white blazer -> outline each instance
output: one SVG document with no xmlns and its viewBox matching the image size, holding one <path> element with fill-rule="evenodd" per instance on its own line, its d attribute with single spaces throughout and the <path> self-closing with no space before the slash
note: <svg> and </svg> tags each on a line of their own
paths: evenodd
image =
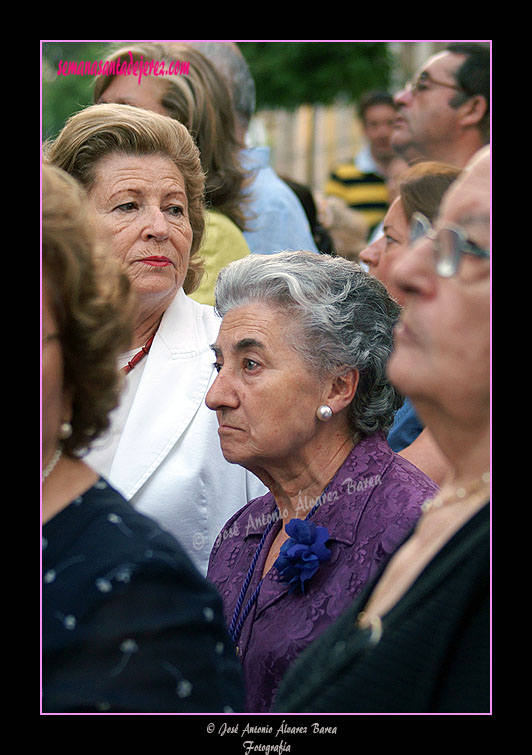
<svg viewBox="0 0 532 755">
<path fill-rule="evenodd" d="M 177 538 L 202 574 L 206 575 L 210 550 L 227 520 L 250 500 L 267 492 L 263 484 L 252 474 L 240 466 L 228 463 L 221 454 L 216 413 L 205 406 L 205 396 L 215 377 L 214 356 L 210 346 L 216 339 L 221 322 L 211 306 L 199 304 L 186 295 L 181 289 L 164 315 L 144 365 L 144 370 L 115 453 L 107 478 L 138 510 L 150 516 Z M 98 470 L 97 453 L 92 460 L 90 452 L 84 459 Z"/>
</svg>

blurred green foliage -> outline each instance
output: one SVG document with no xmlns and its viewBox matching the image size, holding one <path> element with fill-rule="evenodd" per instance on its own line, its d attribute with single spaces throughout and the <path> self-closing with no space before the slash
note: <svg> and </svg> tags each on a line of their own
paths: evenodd
<svg viewBox="0 0 532 755">
<path fill-rule="evenodd" d="M 338 97 L 355 103 L 362 93 L 370 89 L 388 87 L 393 61 L 387 44 L 378 42 L 242 42 L 239 46 L 247 60 L 254 77 L 257 91 L 257 108 L 282 108 L 291 109 L 305 103 L 328 105 Z"/>
<path fill-rule="evenodd" d="M 339 97 L 349 101 L 357 101 L 363 91 L 373 88 L 387 88 L 393 62 L 387 44 L 379 42 L 275 42 L 244 42 L 238 43 L 249 64 L 256 83 L 257 95 L 257 108 L 294 108 L 303 103 L 328 104 Z M 56 136 L 69 116 L 92 102 L 92 88 L 93 76 L 58 75 L 60 61 L 92 62 L 104 59 L 110 44 L 103 42 L 42 41 L 42 131 L 44 139 Z"/>
<path fill-rule="evenodd" d="M 92 76 L 63 75 L 58 73 L 60 61 L 93 61 L 105 58 L 106 44 L 97 42 L 42 42 L 42 131 L 43 139 L 56 136 L 69 116 L 92 103 Z"/>
</svg>

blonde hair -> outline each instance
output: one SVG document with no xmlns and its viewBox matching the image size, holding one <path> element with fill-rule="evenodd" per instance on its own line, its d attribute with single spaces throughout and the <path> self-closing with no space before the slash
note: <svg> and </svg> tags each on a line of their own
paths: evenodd
<svg viewBox="0 0 532 755">
<path fill-rule="evenodd" d="M 170 118 L 174 119 L 185 125 L 193 137 L 199 149 L 203 168 L 206 174 L 206 198 L 209 209 L 215 209 L 229 217 L 243 232 L 246 228 L 245 206 L 248 202 L 247 191 L 248 178 L 240 163 L 240 146 L 236 136 L 236 116 L 231 91 L 226 80 L 209 59 L 196 48 L 180 43 L 146 43 L 127 44 L 113 49 L 105 60 L 109 62 L 121 59 L 143 63 L 151 60 L 164 61 L 167 69 L 172 62 L 181 61 L 189 65 L 185 74 L 159 76 L 147 75 L 161 85 L 160 103 Z M 93 98 L 98 103 L 117 74 L 112 73 L 96 77 Z"/>
<path fill-rule="evenodd" d="M 414 212 L 420 212 L 431 222 L 435 221 L 443 195 L 461 173 L 459 168 L 445 163 L 434 161 L 422 161 L 414 164 L 401 174 L 398 187 L 399 195 L 408 223 L 410 221 Z"/>
<path fill-rule="evenodd" d="M 118 355 L 131 346 L 134 303 L 129 280 L 112 255 L 93 245 L 91 228 L 86 214 L 87 198 L 85 191 L 71 176 L 50 164 L 42 167 L 42 258 L 43 272 L 60 335 L 64 365 L 64 387 L 72 396 L 72 435 L 62 442 L 65 452 L 72 456 L 89 445 L 109 427 L 109 413 L 118 403 L 122 383 L 117 364 Z"/>
<path fill-rule="evenodd" d="M 205 228 L 204 211 L 204 176 L 197 147 L 187 129 L 179 122 L 165 116 L 128 105 L 115 104 L 90 106 L 72 116 L 54 141 L 47 142 L 44 146 L 45 161 L 61 168 L 78 180 L 89 193 L 95 182 L 97 164 L 105 156 L 112 153 L 139 155 L 161 154 L 173 162 L 184 178 L 188 204 L 188 215 L 193 234 L 188 271 L 183 286 L 185 293 L 191 293 L 199 286 L 203 272 L 203 260 L 198 254 Z"/>
</svg>

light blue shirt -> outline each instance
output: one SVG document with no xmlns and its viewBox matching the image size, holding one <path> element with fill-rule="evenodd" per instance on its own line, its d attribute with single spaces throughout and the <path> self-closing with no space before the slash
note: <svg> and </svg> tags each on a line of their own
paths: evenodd
<svg viewBox="0 0 532 755">
<path fill-rule="evenodd" d="M 255 147 L 242 150 L 242 163 L 245 169 L 252 172 L 253 178 L 248 191 L 250 198 L 248 209 L 252 216 L 248 223 L 250 230 L 244 232 L 244 236 L 252 253 L 267 254 L 288 250 L 308 250 L 318 253 L 304 209 L 295 193 L 275 172 L 269 164 L 270 150 L 266 147 Z"/>
<path fill-rule="evenodd" d="M 364 173 L 372 173 L 384 177 L 382 170 L 376 163 L 371 153 L 369 144 L 365 143 L 355 157 L 354 160 L 355 165 Z"/>
</svg>

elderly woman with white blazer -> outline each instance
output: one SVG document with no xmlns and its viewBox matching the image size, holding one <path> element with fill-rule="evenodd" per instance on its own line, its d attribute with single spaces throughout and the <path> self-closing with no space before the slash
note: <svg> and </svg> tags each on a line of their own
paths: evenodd
<svg viewBox="0 0 532 755">
<path fill-rule="evenodd" d="M 71 117 L 57 138 L 45 146 L 45 159 L 72 174 L 87 190 L 95 231 L 124 264 L 136 294 L 137 314 L 131 351 L 121 358 L 126 383 L 119 406 L 112 415 L 110 432 L 89 451 L 84 460 L 112 483 L 138 510 L 149 515 L 176 536 L 201 572 L 205 575 L 212 545 L 226 520 L 241 507 L 265 490 L 259 479 L 239 466 L 227 463 L 220 451 L 216 417 L 203 402 L 215 373 L 210 345 L 216 339 L 220 322 L 212 307 L 196 303 L 188 296 L 201 280 L 202 266 L 198 253 L 204 229 L 204 177 L 197 149 L 187 129 L 177 121 L 139 108 L 115 104 L 91 106 Z"/>
</svg>

